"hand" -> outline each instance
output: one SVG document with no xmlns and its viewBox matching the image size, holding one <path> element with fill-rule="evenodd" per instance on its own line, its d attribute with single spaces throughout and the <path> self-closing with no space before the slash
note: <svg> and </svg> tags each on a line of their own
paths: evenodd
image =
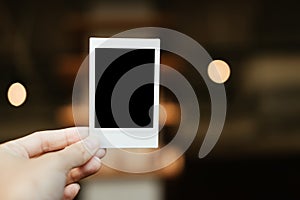
<svg viewBox="0 0 300 200">
<path fill-rule="evenodd" d="M 58 200 L 62 199 L 67 200 L 75 198 L 80 188 L 77 182 L 83 178 L 95 173 L 100 169 L 101 165 L 100 159 L 105 155 L 105 149 L 100 149 L 99 138 L 92 136 L 88 136 L 88 128 L 70 128 L 58 130 L 46 131 L 37 132 L 22 138 L 5 143 L 0 146 L 0 199 L 11 200 L 27 199 L 34 200 Z"/>
</svg>

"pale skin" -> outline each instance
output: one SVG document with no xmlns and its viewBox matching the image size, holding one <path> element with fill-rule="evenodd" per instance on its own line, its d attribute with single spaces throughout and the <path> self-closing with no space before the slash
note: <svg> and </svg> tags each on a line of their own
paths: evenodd
<svg viewBox="0 0 300 200">
<path fill-rule="evenodd" d="M 5 143 L 0 145 L 0 199 L 11 200 L 16 200 L 20 199 L 27 200 L 70 200 L 75 198 L 79 191 L 80 186 L 77 182 L 84 178 L 97 172 L 101 166 L 101 159 L 105 154 L 105 149 L 100 149 L 100 143 L 99 138 L 88 134 L 88 131 L 80 131 L 76 128 L 68 128 L 66 129 L 36 132 L 25 137 Z"/>
</svg>

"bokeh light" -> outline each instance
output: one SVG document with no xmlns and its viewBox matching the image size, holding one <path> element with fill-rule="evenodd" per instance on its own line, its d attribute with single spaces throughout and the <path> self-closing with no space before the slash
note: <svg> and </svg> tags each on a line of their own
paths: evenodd
<svg viewBox="0 0 300 200">
<path fill-rule="evenodd" d="M 223 83 L 227 81 L 230 75 L 230 69 L 229 65 L 225 62 L 221 60 L 215 60 L 211 62 L 208 67 L 208 74 L 211 80 L 217 83 Z"/>
<path fill-rule="evenodd" d="M 9 100 L 10 104 L 16 107 L 20 106 L 25 102 L 27 95 L 27 93 L 25 88 L 21 83 L 15 82 L 17 83 L 14 83 L 9 87 L 7 95 Z"/>
</svg>

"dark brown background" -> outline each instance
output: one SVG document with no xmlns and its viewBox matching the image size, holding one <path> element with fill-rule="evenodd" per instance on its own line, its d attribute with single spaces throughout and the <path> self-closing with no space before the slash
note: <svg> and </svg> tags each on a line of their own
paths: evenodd
<svg viewBox="0 0 300 200">
<path fill-rule="evenodd" d="M 88 54 L 88 36 L 110 36 L 126 29 L 144 26 L 160 26 L 174 29 L 190 36 L 204 46 L 214 59 L 223 59 L 230 64 L 232 72 L 230 79 L 225 84 L 228 96 L 228 113 L 225 127 L 221 137 L 214 150 L 204 159 L 198 159 L 197 154 L 208 123 L 210 105 L 205 86 L 193 79 L 193 74 L 187 63 L 183 64 L 168 54 L 162 55 L 162 62 L 170 64 L 190 76 L 196 90 L 202 94 L 200 101 L 203 116 L 198 136 L 186 155 L 184 171 L 177 177 L 165 180 L 165 199 L 259 199 L 264 198 L 299 199 L 300 159 L 300 130 L 299 126 L 300 110 L 300 14 L 298 1 L 270 1 L 210 0 L 198 1 L 136 0 L 124 1 L 120 0 L 100 1 L 93 0 L 77 1 L 73 0 L 27 1 L 6 0 L 0 3 L 0 141 L 3 142 L 37 130 L 58 128 L 73 125 L 64 115 L 66 106 L 70 105 L 74 78 L 83 58 Z M 28 98 L 23 106 L 14 109 L 8 102 L 6 96 L 9 85 L 16 81 L 23 82 L 28 91 Z M 171 136 L 164 138 L 167 142 L 172 136 L 172 127 L 168 127 Z M 171 99 L 170 95 L 165 95 Z"/>
</svg>

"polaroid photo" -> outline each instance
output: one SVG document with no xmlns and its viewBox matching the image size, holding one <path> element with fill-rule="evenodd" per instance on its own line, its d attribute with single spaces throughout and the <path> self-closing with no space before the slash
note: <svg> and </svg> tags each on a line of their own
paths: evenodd
<svg viewBox="0 0 300 200">
<path fill-rule="evenodd" d="M 91 37 L 89 43 L 89 129 L 91 133 L 100 135 L 102 139 L 101 148 L 158 148 L 159 119 L 159 83 L 160 61 L 160 39 L 122 38 L 101 38 Z"/>
</svg>

